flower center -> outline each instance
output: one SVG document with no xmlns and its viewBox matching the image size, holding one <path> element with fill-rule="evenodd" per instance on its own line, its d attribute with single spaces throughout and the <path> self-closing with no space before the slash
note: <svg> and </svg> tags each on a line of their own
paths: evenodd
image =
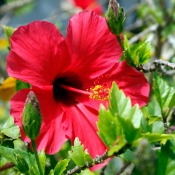
<svg viewBox="0 0 175 175">
<path fill-rule="evenodd" d="M 96 85 L 95 87 L 91 88 L 88 90 L 87 91 L 91 92 L 90 96 L 89 97 L 93 99 L 98 100 L 104 101 L 109 99 L 109 96 L 110 88 L 102 85 Z"/>
<path fill-rule="evenodd" d="M 109 99 L 109 95 L 111 86 L 111 82 L 108 80 L 110 77 L 110 75 L 108 74 L 104 75 L 102 75 L 97 78 L 94 82 L 94 87 L 92 87 L 89 89 L 86 90 L 91 93 L 89 97 L 96 100 L 104 101 Z M 107 82 L 109 83 L 106 83 Z"/>
<path fill-rule="evenodd" d="M 54 98 L 57 102 L 61 102 L 67 106 L 73 105 L 77 103 L 79 103 L 78 102 L 77 98 L 83 95 L 87 95 L 87 96 L 91 94 L 87 92 L 82 90 L 83 88 L 83 86 L 77 75 L 74 74 L 74 73 L 70 73 L 63 76 L 59 77 L 58 77 L 54 80 L 53 85 L 53 94 Z"/>
<path fill-rule="evenodd" d="M 108 74 L 103 76 L 104 75 L 99 76 L 95 81 L 94 79 L 94 86 L 91 87 L 85 90 L 84 89 L 82 82 L 77 75 L 71 72 L 56 78 L 53 83 L 53 95 L 55 100 L 64 104 L 67 106 L 74 105 L 78 103 L 79 103 L 80 99 L 83 100 L 88 100 L 88 98 L 93 98 L 91 99 L 97 100 L 104 101 L 109 99 L 109 94 L 111 86 L 111 82 L 108 79 L 111 77 Z"/>
</svg>

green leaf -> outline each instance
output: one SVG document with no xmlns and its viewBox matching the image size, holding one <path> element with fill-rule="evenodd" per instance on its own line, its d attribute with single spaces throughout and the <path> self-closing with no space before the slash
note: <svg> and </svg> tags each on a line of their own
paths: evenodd
<svg viewBox="0 0 175 175">
<path fill-rule="evenodd" d="M 43 174 L 45 174 L 45 168 L 46 160 L 46 156 L 44 150 L 43 150 L 38 154 L 39 158 L 39 160 L 41 167 L 41 171 L 42 169 Z"/>
<path fill-rule="evenodd" d="M 1 134 L 2 134 L 9 137 L 13 139 L 15 139 L 19 138 L 20 134 L 20 132 L 19 127 L 14 124 L 14 119 L 11 117 L 9 117 L 3 126 L 1 130 Z"/>
<path fill-rule="evenodd" d="M 130 45 L 126 35 L 124 35 L 124 43 L 123 44 L 126 51 L 127 49 L 127 53 L 131 52 L 130 51 Z"/>
<path fill-rule="evenodd" d="M 0 147 L 0 154 L 4 157 L 9 161 L 14 164 L 16 168 L 20 171 L 26 171 L 26 167 L 29 167 L 28 173 L 34 175 L 38 175 L 39 173 L 38 169 L 36 165 L 36 161 L 34 156 L 29 153 L 26 152 L 18 149 L 14 149 L 1 146 Z M 24 162 L 26 163 L 23 163 Z"/>
<path fill-rule="evenodd" d="M 171 23 L 164 28 L 163 27 L 162 35 L 165 37 L 163 38 L 168 38 L 172 32 L 173 33 L 175 30 L 175 24 L 173 23 Z"/>
<path fill-rule="evenodd" d="M 8 160 L 4 158 L 4 157 L 0 155 L 0 167 L 4 165 L 8 162 Z"/>
<path fill-rule="evenodd" d="M 126 144 L 126 140 L 124 135 L 118 136 L 118 139 L 117 139 L 114 146 L 111 146 L 109 151 L 108 152 L 108 156 L 112 156 L 113 154 L 119 152 Z"/>
<path fill-rule="evenodd" d="M 81 143 L 78 138 L 75 138 L 74 144 L 75 145 L 70 148 L 72 148 L 70 152 L 69 150 L 69 154 L 71 158 L 74 162 L 77 165 L 81 167 L 82 167 L 86 164 L 84 163 L 92 163 L 92 159 L 87 151 L 84 151 L 84 145 L 81 145 Z"/>
<path fill-rule="evenodd" d="M 147 63 L 150 59 L 151 55 L 151 47 L 150 43 L 146 42 L 142 42 L 134 44 L 133 44 L 130 46 L 128 41 L 126 37 L 124 37 L 124 49 L 125 49 L 124 51 L 125 59 L 129 65 L 136 67 L 142 64 L 143 64 Z"/>
<path fill-rule="evenodd" d="M 150 118 L 154 118 L 158 117 L 162 118 L 161 108 L 160 107 L 157 100 L 156 99 L 156 98 L 153 94 L 150 99 L 148 104 L 142 108 L 142 112 L 143 112 L 145 117 L 149 120 Z"/>
<path fill-rule="evenodd" d="M 54 175 L 54 170 L 52 169 L 49 173 L 49 175 Z"/>
<path fill-rule="evenodd" d="M 97 123 L 99 131 L 98 133 L 103 142 L 111 149 L 108 152 L 108 156 L 113 155 L 114 152 L 117 152 L 125 146 L 126 142 L 122 127 L 120 123 L 116 117 L 114 117 L 110 111 L 106 110 L 104 106 L 102 104 L 100 107 L 99 118 L 98 123 Z"/>
<path fill-rule="evenodd" d="M 97 124 L 98 126 L 99 131 L 98 133 L 104 143 L 109 147 L 113 146 L 116 141 L 118 136 L 122 135 L 122 130 L 120 129 L 121 127 L 119 122 L 111 113 L 111 112 L 106 110 L 104 106 L 101 105 L 99 115 L 99 120 Z"/>
<path fill-rule="evenodd" d="M 29 84 L 25 82 L 23 82 L 19 80 L 17 80 L 16 83 L 16 91 L 18 91 L 22 89 L 29 89 L 30 88 L 30 84 Z"/>
<path fill-rule="evenodd" d="M 161 108 L 162 116 L 167 117 L 170 111 L 175 105 L 175 90 L 174 88 L 169 86 L 165 81 L 158 76 L 159 75 L 154 74 L 153 79 L 153 83 L 154 93 L 159 104 Z"/>
<path fill-rule="evenodd" d="M 162 121 L 156 121 L 152 124 L 152 128 L 151 132 L 154 133 L 158 133 L 163 134 L 165 129 L 164 130 L 164 125 Z"/>
<path fill-rule="evenodd" d="M 175 161 L 170 159 L 169 160 L 167 164 L 166 173 L 164 174 L 169 175 L 174 175 L 175 173 Z"/>
<path fill-rule="evenodd" d="M 15 28 L 9 26 L 5 26 L 4 24 L 3 29 L 5 34 L 8 40 L 10 46 L 10 38 L 13 33 L 15 29 Z"/>
<path fill-rule="evenodd" d="M 29 167 L 27 161 L 26 163 L 25 157 L 24 157 L 20 154 L 14 154 L 14 156 L 16 160 L 16 166 L 21 173 L 27 173 L 29 171 Z"/>
<path fill-rule="evenodd" d="M 151 124 L 153 124 L 158 121 L 162 121 L 162 118 L 161 118 L 157 116 L 150 116 L 149 119 L 149 123 L 148 121 L 149 126 Z"/>
<path fill-rule="evenodd" d="M 132 107 L 130 98 L 125 96 L 125 95 L 121 89 L 120 91 L 118 87 L 115 82 L 114 84 L 113 82 L 112 90 L 110 96 L 110 104 L 109 109 L 112 114 L 120 121 L 121 127 L 123 130 L 127 141 L 130 143 L 139 137 L 139 136 L 141 132 L 140 125 L 141 127 L 141 120 L 143 117 L 142 111 L 140 110 L 138 105 L 136 105 L 133 107 Z"/>
<path fill-rule="evenodd" d="M 163 143 L 161 144 L 166 143 L 167 140 L 175 139 L 175 135 L 173 134 L 166 134 L 152 133 L 146 133 L 142 134 L 142 137 L 148 140 L 150 141 L 148 142 L 160 142 Z"/>
<path fill-rule="evenodd" d="M 166 145 L 162 145 L 160 152 L 158 154 L 158 160 L 156 168 L 156 175 L 165 175 L 165 174 L 167 168 L 168 162 L 169 157 L 168 156 L 167 151 L 169 148 L 168 144 L 164 144 Z"/>
<path fill-rule="evenodd" d="M 65 160 L 60 160 L 62 161 L 58 162 L 54 170 L 54 175 L 62 175 L 62 174 L 66 169 L 67 165 L 68 167 L 69 160 L 67 159 L 63 159 Z"/>
<path fill-rule="evenodd" d="M 150 7 L 146 1 L 145 2 L 144 4 L 143 2 L 139 8 L 139 15 L 140 17 L 141 15 L 142 19 L 153 19 L 151 20 L 154 24 L 157 23 L 160 25 L 163 24 L 164 20 L 163 14 L 164 12 L 160 9 L 162 8 L 157 8 L 160 6 L 155 6 L 150 8 Z"/>
<path fill-rule="evenodd" d="M 149 42 L 141 42 L 143 43 L 138 43 L 137 48 L 137 54 L 139 58 L 139 60 L 138 64 L 143 64 L 147 63 L 150 59 L 151 55 L 151 46 Z"/>
<path fill-rule="evenodd" d="M 162 120 L 162 116 L 161 109 L 157 101 L 155 96 L 153 95 L 152 95 L 148 104 L 142 108 L 142 111 L 146 120 L 147 120 L 147 130 L 144 130 L 144 132 L 161 133 L 161 135 L 164 131 L 164 126 Z"/>
<path fill-rule="evenodd" d="M 23 151 L 27 150 L 27 146 L 25 142 L 24 142 L 20 139 L 16 139 L 13 141 L 14 147 L 14 149 L 16 149 L 25 150 Z"/>
<path fill-rule="evenodd" d="M 84 170 L 82 170 L 80 174 L 79 172 L 79 175 L 98 175 L 96 173 L 91 171 L 88 169 Z"/>
<path fill-rule="evenodd" d="M 133 162 L 134 160 L 134 151 L 132 151 L 129 149 L 127 149 L 122 156 L 123 159 L 127 161 Z"/>
<path fill-rule="evenodd" d="M 8 128 L 14 124 L 14 118 L 10 116 L 10 118 L 9 116 L 6 122 L 5 122 L 2 128 L 4 129 Z"/>
<path fill-rule="evenodd" d="M 7 136 L 13 139 L 15 139 L 19 138 L 20 134 L 20 130 L 18 126 L 14 125 L 15 126 L 10 126 L 12 127 L 8 128 L 1 130 L 1 134 L 2 133 Z"/>
</svg>

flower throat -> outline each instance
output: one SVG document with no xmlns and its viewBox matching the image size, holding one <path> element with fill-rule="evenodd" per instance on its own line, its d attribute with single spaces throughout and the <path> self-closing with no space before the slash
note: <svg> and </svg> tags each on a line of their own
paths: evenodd
<svg viewBox="0 0 175 175">
<path fill-rule="evenodd" d="M 59 77 L 56 78 L 53 83 L 53 94 L 54 98 L 57 102 L 61 102 L 66 105 L 69 106 L 79 102 L 75 99 L 78 97 L 82 95 L 81 88 L 82 90 L 82 84 L 78 77 L 74 74 L 73 73 L 69 73 L 69 74 Z"/>
</svg>

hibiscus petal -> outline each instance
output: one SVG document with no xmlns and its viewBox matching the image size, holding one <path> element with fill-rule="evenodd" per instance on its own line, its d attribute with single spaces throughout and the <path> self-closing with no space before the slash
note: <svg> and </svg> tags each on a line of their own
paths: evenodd
<svg viewBox="0 0 175 175">
<path fill-rule="evenodd" d="M 108 75 L 108 77 L 104 83 L 111 83 L 114 81 L 116 82 L 120 89 L 124 91 L 125 95 L 130 97 L 132 102 L 132 105 L 139 104 L 140 108 L 141 107 L 147 104 L 149 96 L 150 88 L 149 84 L 143 73 L 138 71 L 132 67 L 126 64 L 128 63 L 124 62 L 121 62 L 117 64 L 109 71 L 104 75 Z"/>
<path fill-rule="evenodd" d="M 37 149 L 41 151 L 44 147 L 45 152 L 48 154 L 54 154 L 59 151 L 61 147 L 63 144 L 67 139 L 65 136 L 65 133 L 62 127 L 62 119 L 63 115 L 60 115 L 53 119 L 48 122 L 44 122 L 44 120 L 41 129 L 41 131 L 39 135 L 36 140 L 37 145 Z"/>
<path fill-rule="evenodd" d="M 76 70 L 78 73 L 83 75 L 84 79 L 88 77 L 94 78 L 95 77 L 102 74 L 111 68 L 113 64 L 117 62 L 122 54 L 122 50 L 118 43 L 116 38 L 109 30 L 107 26 L 106 22 L 104 18 L 99 16 L 94 12 L 89 11 L 85 11 L 78 14 L 71 18 L 68 26 L 66 40 L 71 53 L 72 70 Z"/>
<path fill-rule="evenodd" d="M 36 21 L 24 26 L 19 27 L 14 33 L 11 38 L 11 49 L 9 54 L 7 58 L 7 70 L 9 75 L 16 78 L 34 85 L 50 85 L 58 74 L 63 71 L 69 62 L 69 53 L 67 49 L 65 44 L 64 39 L 61 34 L 56 27 L 56 26 L 51 23 L 43 21 Z"/>
<path fill-rule="evenodd" d="M 83 10 L 87 9 L 95 11 L 96 13 L 100 15 L 101 14 L 103 13 L 103 6 L 96 0 L 82 0 L 84 1 L 80 0 L 71 0 L 74 4 L 74 5 L 79 7 L 83 9 Z"/>
<path fill-rule="evenodd" d="M 33 87 L 33 91 L 34 91 L 40 103 L 41 112 L 43 116 L 43 119 L 41 128 L 39 136 L 38 136 L 36 141 L 37 143 L 37 148 L 38 150 L 42 150 L 44 148 L 46 153 L 49 154 L 53 154 L 57 152 L 61 147 L 66 140 L 67 140 L 66 135 L 65 128 L 64 130 L 63 125 L 68 125 L 66 122 L 68 121 L 63 118 L 64 116 L 64 112 L 61 106 L 60 107 L 60 103 L 58 103 L 54 100 L 53 95 L 52 87 L 48 88 L 42 87 L 44 88 L 41 88 Z"/>
<path fill-rule="evenodd" d="M 42 124 L 39 136 L 37 138 L 37 149 L 40 150 L 45 149 L 45 152 L 49 154 L 53 154 L 57 152 L 61 147 L 62 145 L 67 139 L 65 135 L 65 132 L 62 126 L 65 120 L 62 119 L 64 113 L 63 112 L 62 108 L 55 102 L 53 98 L 52 91 L 48 89 L 41 89 L 34 87 L 32 90 L 36 95 L 40 103 L 41 112 L 43 117 L 42 122 Z M 21 90 L 12 98 L 11 103 L 11 114 L 15 119 L 15 123 L 20 127 L 21 131 L 22 139 L 25 141 L 30 142 L 30 140 L 26 137 L 22 128 L 21 117 L 25 103 L 26 98 L 30 90 Z"/>
<path fill-rule="evenodd" d="M 93 158 L 98 155 L 102 155 L 107 149 L 107 147 L 102 142 L 99 137 L 97 133 L 97 127 L 96 123 L 98 119 L 98 113 L 97 109 L 93 108 L 90 104 L 91 101 L 95 101 L 94 100 L 89 100 L 89 106 L 86 101 L 87 106 L 82 103 L 79 103 L 79 104 L 70 108 L 65 109 L 66 113 L 66 118 L 68 118 L 71 123 L 70 127 L 72 128 L 72 133 L 69 133 L 68 137 L 72 142 L 73 144 L 75 137 L 78 137 L 83 145 L 84 145 L 85 149 L 88 149 L 88 151 Z M 99 101 L 98 103 L 96 100 L 96 102 L 98 105 L 95 105 L 99 107 Z"/>
<path fill-rule="evenodd" d="M 82 0 L 84 1 L 80 0 L 72 0 L 76 6 L 78 6 L 82 8 L 82 9 L 86 9 L 90 4 L 91 6 L 91 4 L 96 2 L 96 0 Z"/>
</svg>

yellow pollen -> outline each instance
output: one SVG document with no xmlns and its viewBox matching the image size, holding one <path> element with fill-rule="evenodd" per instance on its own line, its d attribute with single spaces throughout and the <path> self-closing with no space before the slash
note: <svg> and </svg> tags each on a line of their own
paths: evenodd
<svg viewBox="0 0 175 175">
<path fill-rule="evenodd" d="M 109 99 L 109 93 L 110 89 L 111 88 L 100 85 L 97 85 L 94 87 L 86 90 L 92 93 L 90 95 L 89 97 L 93 99 L 98 100 L 104 101 Z"/>
</svg>

